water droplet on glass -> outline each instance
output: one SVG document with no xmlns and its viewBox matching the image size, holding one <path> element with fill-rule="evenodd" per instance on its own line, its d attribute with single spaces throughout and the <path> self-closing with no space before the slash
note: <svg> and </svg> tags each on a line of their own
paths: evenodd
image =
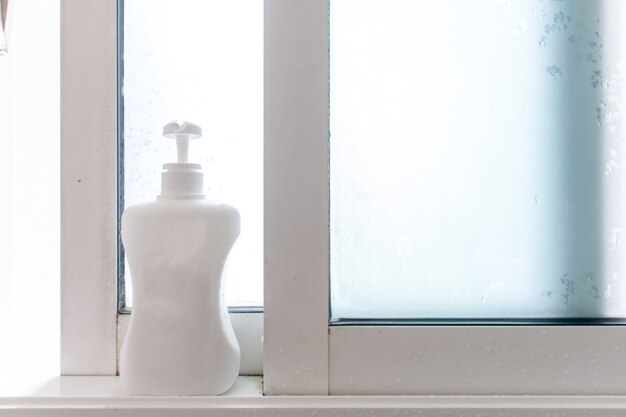
<svg viewBox="0 0 626 417">
<path fill-rule="evenodd" d="M 619 165 L 617 161 L 613 160 L 610 160 L 605 163 L 605 175 L 607 176 L 611 174 L 619 169 Z"/>
<path fill-rule="evenodd" d="M 575 292 L 575 285 L 574 281 L 568 278 L 569 274 L 564 274 L 564 275 L 560 280 L 563 285 L 564 289 L 563 287 L 564 292 L 560 293 L 563 298 L 563 302 L 564 304 L 568 304 L 570 296 L 572 296 Z"/>
<path fill-rule="evenodd" d="M 550 66 L 546 67 L 546 70 L 550 75 L 556 79 L 558 75 L 559 76 L 563 76 L 563 72 L 562 72 L 561 68 L 555 65 Z"/>
<path fill-rule="evenodd" d="M 601 71 L 599 70 L 594 70 L 591 77 L 591 84 L 593 88 L 596 88 L 602 84 L 603 84 L 603 76 Z"/>
<path fill-rule="evenodd" d="M 592 286 L 592 294 L 593 298 L 597 299 L 601 298 L 600 297 L 599 291 L 597 286 Z"/>
</svg>

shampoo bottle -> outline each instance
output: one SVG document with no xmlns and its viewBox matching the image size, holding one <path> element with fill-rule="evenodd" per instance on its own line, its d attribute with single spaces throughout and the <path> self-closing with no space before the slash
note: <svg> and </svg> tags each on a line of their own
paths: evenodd
<svg viewBox="0 0 626 417">
<path fill-rule="evenodd" d="M 122 217 L 122 238 L 132 278 L 133 306 L 128 332 L 120 354 L 119 370 L 122 388 L 131 395 L 216 395 L 225 392 L 234 382 L 238 374 L 240 363 L 240 351 L 222 295 L 222 273 L 230 250 L 240 233 L 240 221 L 238 211 L 230 206 L 206 199 L 203 193 L 203 176 L 200 165 L 188 162 L 189 140 L 201 137 L 201 127 L 188 122 L 172 122 L 164 127 L 164 136 L 176 140 L 178 156 L 177 162 L 164 164 L 161 179 L 161 192 L 155 201 L 130 207 L 125 210 Z"/>
</svg>

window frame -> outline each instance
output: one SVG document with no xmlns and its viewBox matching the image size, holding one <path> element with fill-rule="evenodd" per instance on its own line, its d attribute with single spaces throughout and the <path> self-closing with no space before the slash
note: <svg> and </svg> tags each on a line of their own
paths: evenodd
<svg viewBox="0 0 626 417">
<path fill-rule="evenodd" d="M 328 155 L 329 123 L 329 0 L 265 0 L 265 266 L 265 394 L 352 395 L 434 394 L 439 395 L 529 395 L 626 395 L 626 327 L 612 324 L 599 326 L 562 324 L 514 325 L 376 324 L 361 326 L 334 326 L 329 324 L 329 166 Z"/>
<path fill-rule="evenodd" d="M 116 225 L 117 213 L 117 97 L 116 39 L 117 31 L 115 2 L 63 0 L 61 4 L 61 375 L 116 375 L 116 354 L 117 308 L 115 279 L 117 271 Z"/>
<path fill-rule="evenodd" d="M 265 0 L 265 233 L 264 392 L 269 395 L 401 394 L 626 394 L 626 328 L 622 326 L 548 326 L 375 326 L 357 327 L 329 325 L 328 186 L 328 0 Z M 118 322 L 116 290 L 117 268 L 117 210 L 117 79 L 116 56 L 117 7 L 114 1 L 82 0 L 62 0 L 61 5 L 61 133 L 61 213 L 62 294 L 61 369 L 63 375 L 116 375 Z M 468 370 L 476 369 L 470 378 Z"/>
</svg>

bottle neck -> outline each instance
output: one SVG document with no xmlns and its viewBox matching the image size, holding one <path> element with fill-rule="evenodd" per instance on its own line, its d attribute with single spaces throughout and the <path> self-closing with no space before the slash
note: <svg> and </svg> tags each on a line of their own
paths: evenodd
<svg viewBox="0 0 626 417">
<path fill-rule="evenodd" d="M 163 171 L 161 175 L 161 192 L 157 199 L 201 199 L 205 197 L 203 193 L 203 175 L 200 164 L 184 163 L 169 163 L 163 165 Z"/>
</svg>

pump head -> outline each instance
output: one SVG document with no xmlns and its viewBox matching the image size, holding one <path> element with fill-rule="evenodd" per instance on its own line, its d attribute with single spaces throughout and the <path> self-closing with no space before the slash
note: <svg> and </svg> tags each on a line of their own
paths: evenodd
<svg viewBox="0 0 626 417">
<path fill-rule="evenodd" d="M 163 131 L 163 136 L 167 138 L 175 139 L 177 146 L 177 163 L 167 163 L 163 165 L 163 171 L 161 175 L 161 193 L 157 199 L 196 198 L 204 198 L 203 189 L 203 175 L 201 169 L 201 164 L 188 163 L 189 140 L 200 138 L 202 134 L 201 128 L 196 124 L 184 121 L 173 121 L 164 126 Z"/>
<path fill-rule="evenodd" d="M 202 137 L 202 131 L 201 127 L 193 123 L 185 121 L 173 121 L 164 126 L 163 131 L 163 136 L 172 139 L 176 139 L 177 149 L 177 163 L 188 163 L 189 144 L 189 140 Z"/>
</svg>

